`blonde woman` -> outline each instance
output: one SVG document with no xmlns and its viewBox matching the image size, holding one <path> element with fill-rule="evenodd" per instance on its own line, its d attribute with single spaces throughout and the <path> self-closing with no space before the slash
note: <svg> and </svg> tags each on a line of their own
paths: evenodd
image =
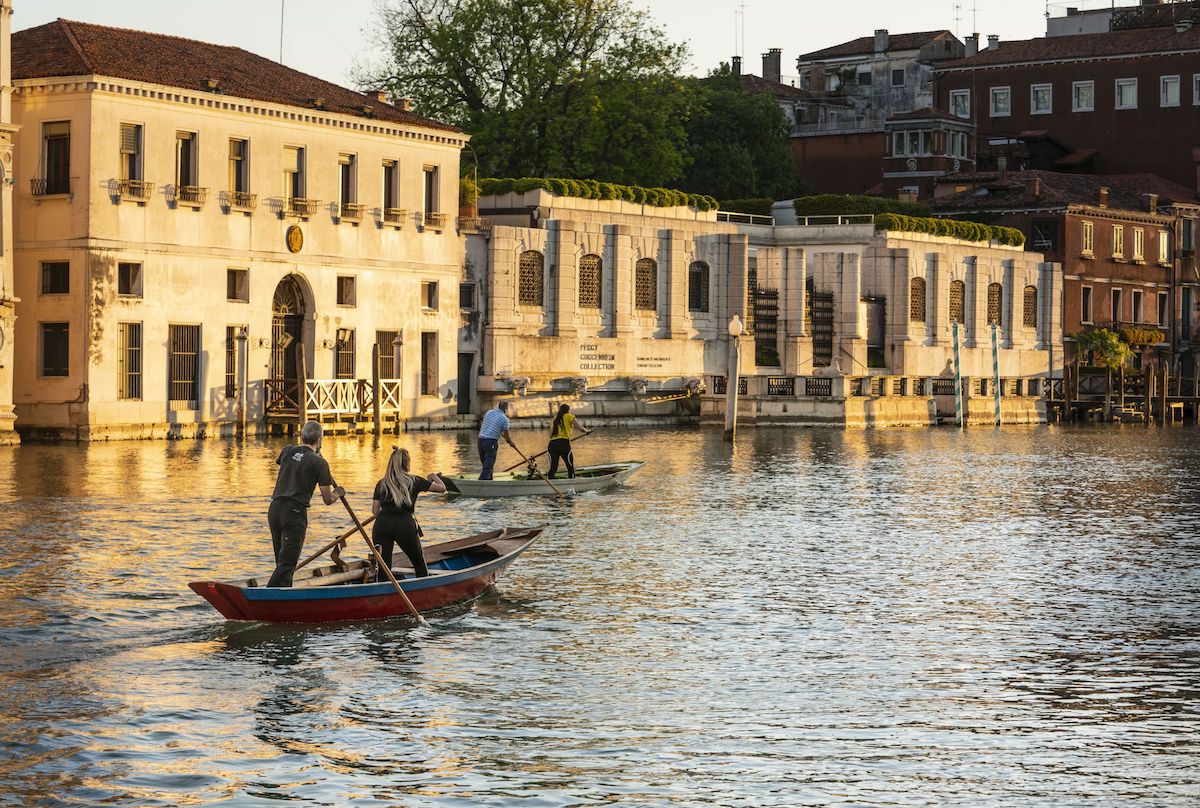
<svg viewBox="0 0 1200 808">
<path fill-rule="evenodd" d="M 420 529 L 416 522 L 414 513 L 416 497 L 423 492 L 442 493 L 446 491 L 444 483 L 432 472 L 427 479 L 410 474 L 410 454 L 406 449 L 394 448 L 389 458 L 385 475 L 376 485 L 373 496 L 372 511 L 376 516 L 372 529 L 372 542 L 380 547 L 380 554 L 389 568 L 392 564 L 393 548 L 397 544 L 409 559 L 418 577 L 428 575 L 420 540 Z M 381 569 L 377 575 L 377 581 L 388 580 Z"/>
</svg>

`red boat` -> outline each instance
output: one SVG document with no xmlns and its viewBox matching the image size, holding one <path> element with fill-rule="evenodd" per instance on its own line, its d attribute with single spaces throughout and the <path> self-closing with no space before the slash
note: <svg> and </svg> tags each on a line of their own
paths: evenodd
<svg viewBox="0 0 1200 808">
<path fill-rule="evenodd" d="M 375 582 L 375 569 L 368 560 L 356 560 L 298 572 L 291 587 L 268 587 L 261 584 L 270 576 L 225 582 L 203 581 L 189 583 L 190 588 L 214 606 L 228 620 L 305 623 L 376 619 L 411 614 L 407 605 L 390 581 Z M 419 612 L 430 612 L 466 603 L 482 595 L 543 530 L 545 526 L 532 528 L 506 528 L 459 539 L 426 544 L 423 551 L 430 575 L 416 578 L 411 568 L 392 567 L 402 589 Z"/>
</svg>

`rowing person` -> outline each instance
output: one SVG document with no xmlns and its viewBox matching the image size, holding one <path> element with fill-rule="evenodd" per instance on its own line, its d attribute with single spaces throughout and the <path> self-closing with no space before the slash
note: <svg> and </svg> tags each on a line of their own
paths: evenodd
<svg viewBox="0 0 1200 808">
<path fill-rule="evenodd" d="M 377 546 L 385 565 L 391 569 L 394 545 L 398 545 L 409 560 L 417 577 L 429 575 L 420 541 L 421 531 L 415 519 L 416 498 L 421 492 L 445 493 L 446 487 L 435 472 L 424 478 L 412 475 L 410 471 L 410 454 L 407 449 L 394 447 L 389 459 L 385 475 L 376 485 L 373 496 L 372 511 L 376 518 L 372 528 L 372 542 Z M 377 574 L 376 581 L 387 581 L 386 574 L 381 568 Z"/>
<path fill-rule="evenodd" d="M 276 567 L 266 586 L 271 587 L 292 587 L 294 573 L 304 544 L 308 524 L 307 513 L 314 490 L 319 485 L 323 502 L 329 506 L 344 496 L 344 489 L 334 484 L 327 461 L 318 453 L 323 433 L 321 423 L 309 420 L 301 429 L 301 444 L 286 447 L 277 458 L 279 469 L 268 517 L 276 563 Z"/>
<path fill-rule="evenodd" d="M 548 453 L 550 457 L 550 466 L 548 476 L 554 479 L 560 458 L 565 464 L 569 478 L 575 478 L 575 470 L 571 443 L 572 431 L 577 426 L 585 434 L 591 434 L 590 430 L 571 413 L 569 404 L 562 403 L 559 408 L 550 428 L 550 439 L 548 445 Z"/>
</svg>

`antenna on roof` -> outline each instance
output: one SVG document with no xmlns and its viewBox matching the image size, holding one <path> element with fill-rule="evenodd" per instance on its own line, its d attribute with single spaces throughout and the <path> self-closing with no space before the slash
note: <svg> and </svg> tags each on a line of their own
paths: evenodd
<svg viewBox="0 0 1200 808">
<path fill-rule="evenodd" d="M 954 9 L 955 33 L 956 36 L 961 38 L 962 2 L 955 2 L 953 7 Z"/>
<path fill-rule="evenodd" d="M 281 4 L 280 25 L 279 63 L 283 64 L 284 23 L 284 18 L 285 0 L 280 0 Z"/>
</svg>

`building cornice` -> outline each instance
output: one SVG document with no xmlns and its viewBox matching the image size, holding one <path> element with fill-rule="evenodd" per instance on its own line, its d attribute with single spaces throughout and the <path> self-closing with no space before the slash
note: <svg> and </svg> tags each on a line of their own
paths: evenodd
<svg viewBox="0 0 1200 808">
<path fill-rule="evenodd" d="M 935 72 L 940 75 L 955 73 L 969 73 L 979 71 L 1046 65 L 1071 64 L 1090 62 L 1104 62 L 1128 60 L 1138 60 L 1150 57 L 1184 56 L 1192 54 L 1200 54 L 1200 49 L 1189 49 L 1127 53 L 1111 55 L 1099 55 L 1065 58 L 1031 59 L 1020 61 L 992 63 L 971 66 L 945 67 L 934 66 Z"/>
<path fill-rule="evenodd" d="M 14 95 L 22 98 L 44 93 L 85 93 L 163 103 L 194 109 L 219 111 L 299 124 L 307 124 L 451 147 L 461 150 L 470 139 L 469 135 L 369 118 L 248 99 L 239 97 L 96 75 L 17 79 L 13 85 Z"/>
</svg>

